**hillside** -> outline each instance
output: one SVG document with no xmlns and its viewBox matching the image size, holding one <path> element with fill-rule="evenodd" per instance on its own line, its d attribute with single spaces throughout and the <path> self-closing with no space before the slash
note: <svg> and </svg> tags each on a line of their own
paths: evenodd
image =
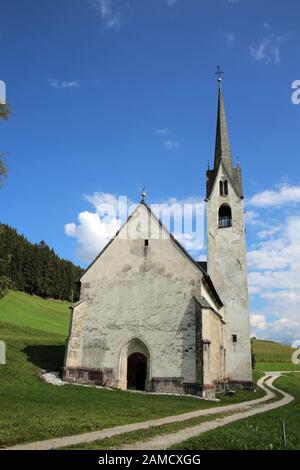
<svg viewBox="0 0 300 470">
<path fill-rule="evenodd" d="M 0 294 L 12 286 L 16 289 L 31 294 L 39 295 L 44 298 L 50 298 L 73 301 L 78 297 L 78 280 L 83 270 L 70 261 L 62 259 L 43 241 L 37 244 L 33 244 L 11 227 L 4 224 L 0 224 Z"/>
<path fill-rule="evenodd" d="M 70 314 L 69 303 L 60 301 L 46 300 L 36 296 L 32 296 L 21 292 L 11 292 L 0 301 L 0 322 L 8 323 L 12 325 L 29 328 L 53 334 L 57 334 L 67 336 L 68 332 Z"/>
<path fill-rule="evenodd" d="M 256 358 L 256 362 L 287 362 L 291 361 L 291 357 L 293 350 L 290 346 L 283 344 L 271 341 L 263 340 L 256 340 L 258 339 L 252 341 L 253 350 Z"/>
</svg>

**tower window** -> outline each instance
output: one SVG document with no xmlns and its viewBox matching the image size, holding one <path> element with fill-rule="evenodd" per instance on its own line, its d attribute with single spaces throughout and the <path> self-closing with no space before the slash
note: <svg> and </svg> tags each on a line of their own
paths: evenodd
<svg viewBox="0 0 300 470">
<path fill-rule="evenodd" d="M 238 335 L 234 334 L 232 336 L 232 341 L 233 343 L 237 343 L 237 336 Z"/>
<path fill-rule="evenodd" d="M 144 241 L 144 246 L 147 247 L 149 246 L 149 241 L 150 240 L 146 239 Z"/>
<path fill-rule="evenodd" d="M 220 181 L 219 184 L 220 196 L 224 196 L 224 186 L 223 181 Z"/>
<path fill-rule="evenodd" d="M 224 195 L 227 196 L 228 194 L 228 181 L 226 181 L 228 180 L 224 181 Z"/>
<path fill-rule="evenodd" d="M 219 228 L 224 228 L 233 226 L 232 225 L 232 214 L 230 206 L 226 205 L 222 205 L 219 209 Z"/>
</svg>

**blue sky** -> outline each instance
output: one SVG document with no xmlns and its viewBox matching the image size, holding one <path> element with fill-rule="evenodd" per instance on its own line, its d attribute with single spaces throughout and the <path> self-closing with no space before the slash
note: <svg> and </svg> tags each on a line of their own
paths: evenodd
<svg viewBox="0 0 300 470">
<path fill-rule="evenodd" d="M 79 257 L 82 232 L 90 241 L 93 231 L 89 225 L 72 237 L 66 234 L 65 225 L 72 223 L 78 228 L 78 215 L 84 213 L 92 220 L 96 213 L 95 198 L 127 195 L 133 202 L 139 199 L 142 184 L 146 184 L 149 203 L 174 198 L 180 201 L 204 197 L 207 161 L 213 159 L 217 97 L 217 84 L 213 73 L 220 62 L 224 73 L 223 87 L 233 154 L 241 163 L 246 201 L 252 320 L 253 330 L 256 335 L 289 341 L 300 338 L 299 314 L 300 240 L 297 230 L 300 225 L 300 170 L 299 147 L 300 105 L 291 103 L 292 82 L 300 79 L 299 46 L 300 38 L 299 23 L 300 5 L 296 0 L 150 0 L 43 0 L 1 0 L 0 33 L 1 79 L 6 82 L 8 99 L 13 111 L 9 122 L 0 122 L 0 150 L 8 153 L 9 178 L 0 192 L 1 204 L 0 220 L 13 226 L 33 242 L 43 239 L 61 256 L 82 264 L 88 260 Z"/>
</svg>

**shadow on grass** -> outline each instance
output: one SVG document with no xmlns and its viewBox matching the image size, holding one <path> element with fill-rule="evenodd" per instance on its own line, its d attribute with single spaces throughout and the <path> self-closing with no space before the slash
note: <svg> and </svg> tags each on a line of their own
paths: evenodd
<svg viewBox="0 0 300 470">
<path fill-rule="evenodd" d="M 28 346 L 22 351 L 27 355 L 28 361 L 42 369 L 49 371 L 55 371 L 59 370 L 63 367 L 65 351 L 65 345 L 31 345 L 33 346 Z"/>
</svg>

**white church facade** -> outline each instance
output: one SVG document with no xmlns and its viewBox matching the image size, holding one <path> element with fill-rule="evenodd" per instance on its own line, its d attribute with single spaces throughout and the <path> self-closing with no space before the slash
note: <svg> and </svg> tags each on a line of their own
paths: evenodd
<svg viewBox="0 0 300 470">
<path fill-rule="evenodd" d="M 211 396 L 228 382 L 248 387 L 252 382 L 252 377 L 244 215 L 241 170 L 232 163 L 220 79 L 214 169 L 207 172 L 206 214 L 208 263 L 196 262 L 173 236 L 169 233 L 143 199 L 127 221 L 82 275 L 80 300 L 72 306 L 72 315 L 63 371 L 64 381 L 101 385 L 112 388 L 145 390 L 154 392 L 189 393 L 205 396 Z M 152 237 L 154 229 L 158 236 Z M 128 232 L 135 235 L 128 238 Z"/>
</svg>

